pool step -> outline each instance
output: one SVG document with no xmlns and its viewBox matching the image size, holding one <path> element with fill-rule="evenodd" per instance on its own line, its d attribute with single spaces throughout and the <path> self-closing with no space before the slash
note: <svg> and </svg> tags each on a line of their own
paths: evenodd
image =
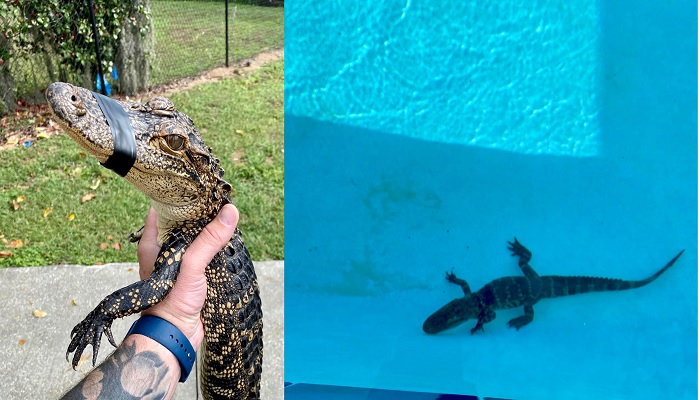
<svg viewBox="0 0 700 400">
<path fill-rule="evenodd" d="M 485 397 L 481 398 L 471 395 L 444 394 L 378 389 L 314 384 L 285 382 L 285 391 L 284 389 L 285 400 L 326 400 L 330 399 L 337 400 L 509 400 L 491 397 Z"/>
</svg>

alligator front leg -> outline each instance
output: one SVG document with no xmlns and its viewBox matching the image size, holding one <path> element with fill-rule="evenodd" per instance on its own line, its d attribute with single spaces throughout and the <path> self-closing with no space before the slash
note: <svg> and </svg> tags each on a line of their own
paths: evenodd
<svg viewBox="0 0 700 400">
<path fill-rule="evenodd" d="M 469 295 L 471 292 L 470 288 L 468 284 L 465 280 L 456 277 L 456 276 L 453 271 L 449 273 L 446 273 L 446 277 L 447 281 L 451 283 L 456 284 L 461 287 L 465 296 Z"/>
<path fill-rule="evenodd" d="M 472 335 L 479 331 L 484 332 L 483 325 L 495 319 L 496 315 L 495 311 L 491 308 L 485 308 L 479 315 L 477 323 L 470 331 Z"/>
<path fill-rule="evenodd" d="M 77 366 L 83 352 L 87 345 L 93 345 L 93 353 L 92 362 L 95 366 L 100 345 L 101 337 L 104 332 L 112 346 L 117 346 L 110 328 L 115 319 L 124 317 L 144 310 L 164 299 L 175 283 L 186 244 L 183 242 L 167 244 L 162 247 L 151 276 L 144 280 L 136 282 L 111 294 L 104 299 L 100 303 L 84 320 L 74 327 L 71 333 L 71 340 L 65 358 L 69 359 L 70 353 L 75 352 L 71 363 L 74 369 Z"/>
<path fill-rule="evenodd" d="M 532 322 L 534 318 L 534 310 L 532 304 L 524 306 L 525 315 L 512 319 L 508 322 L 508 326 L 517 330 L 528 324 Z"/>
</svg>

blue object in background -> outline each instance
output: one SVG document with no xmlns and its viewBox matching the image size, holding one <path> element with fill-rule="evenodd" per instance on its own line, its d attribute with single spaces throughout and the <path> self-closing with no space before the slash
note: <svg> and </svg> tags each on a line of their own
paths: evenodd
<svg viewBox="0 0 700 400">
<path fill-rule="evenodd" d="M 102 80 L 100 74 L 96 74 L 96 89 L 99 93 L 100 92 L 102 91 Z M 106 95 L 111 95 L 111 87 L 107 79 L 104 80 L 105 84 L 105 91 Z"/>
<path fill-rule="evenodd" d="M 116 82 L 118 79 L 117 67 L 115 66 L 113 66 L 112 69 L 112 77 Z"/>
<path fill-rule="evenodd" d="M 567 398 L 697 399 L 697 3 L 685 0 L 674 3 L 632 2 L 373 2 L 353 0 L 344 2 L 289 2 L 285 11 L 285 380 L 294 382 L 513 398 Z M 631 291 L 598 293 L 540 301 L 532 324 L 518 331 L 506 328 L 507 321 L 523 310 L 501 310 L 481 335 L 469 335 L 473 321 L 433 337 L 420 330 L 425 317 L 463 292 L 444 280 L 445 271 L 453 270 L 476 290 L 493 279 L 520 273 L 505 244 L 515 236 L 533 252 L 532 266 L 541 274 L 585 275 L 641 280 L 655 272 L 683 247 L 687 250 L 675 266 L 650 285 Z"/>
<path fill-rule="evenodd" d="M 373 389 L 350 387 L 344 387 L 325 385 L 318 385 L 299 383 L 300 384 L 286 385 L 285 390 L 285 400 L 395 400 L 480 400 L 476 396 L 430 393 L 409 392 L 405 391 Z M 506 399 L 484 399 L 482 400 L 508 400 Z"/>
</svg>

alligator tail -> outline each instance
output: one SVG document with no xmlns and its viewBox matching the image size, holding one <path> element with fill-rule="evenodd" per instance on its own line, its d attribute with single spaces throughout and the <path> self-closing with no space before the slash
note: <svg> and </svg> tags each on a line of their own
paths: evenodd
<svg viewBox="0 0 700 400">
<path fill-rule="evenodd" d="M 542 296 L 544 298 L 558 297 L 592 292 L 607 291 L 612 291 L 632 289 L 644 286 L 654 281 L 675 263 L 678 258 L 683 254 L 684 250 L 682 250 L 661 269 L 646 279 L 633 281 L 627 280 L 607 278 L 580 276 L 542 276 L 543 289 Z"/>
</svg>

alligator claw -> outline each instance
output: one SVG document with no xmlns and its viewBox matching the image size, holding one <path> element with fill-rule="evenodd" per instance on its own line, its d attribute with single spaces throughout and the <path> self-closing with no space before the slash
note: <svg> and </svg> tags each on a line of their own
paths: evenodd
<svg viewBox="0 0 700 400">
<path fill-rule="evenodd" d="M 528 259 L 531 257 L 531 252 L 526 248 L 518 241 L 516 237 L 514 237 L 514 241 L 512 242 L 507 242 L 508 244 L 508 250 L 510 250 L 512 254 L 510 255 L 514 256 L 517 256 L 524 257 Z"/>
<path fill-rule="evenodd" d="M 66 355 L 66 359 L 69 359 L 70 353 L 74 353 L 71 363 L 74 370 L 76 368 L 87 345 L 92 345 L 93 349 L 92 362 L 93 367 L 96 363 L 102 334 L 105 333 L 110 343 L 117 348 L 111 329 L 111 320 L 105 320 L 103 316 L 97 315 L 93 310 L 86 318 L 73 328 L 71 332 L 71 340 Z"/>
<path fill-rule="evenodd" d="M 523 327 L 530 323 L 533 319 L 526 316 L 521 316 L 516 318 L 512 319 L 507 323 L 508 327 L 517 329 L 518 330 Z"/>
<path fill-rule="evenodd" d="M 447 281 L 451 283 L 455 283 L 456 277 L 454 271 L 450 271 L 452 272 L 446 272 L 446 277 Z"/>
<path fill-rule="evenodd" d="M 142 237 L 144 231 L 145 225 L 138 230 L 139 231 L 132 232 L 129 236 L 128 240 L 132 243 L 136 243 L 139 242 Z"/>
</svg>

